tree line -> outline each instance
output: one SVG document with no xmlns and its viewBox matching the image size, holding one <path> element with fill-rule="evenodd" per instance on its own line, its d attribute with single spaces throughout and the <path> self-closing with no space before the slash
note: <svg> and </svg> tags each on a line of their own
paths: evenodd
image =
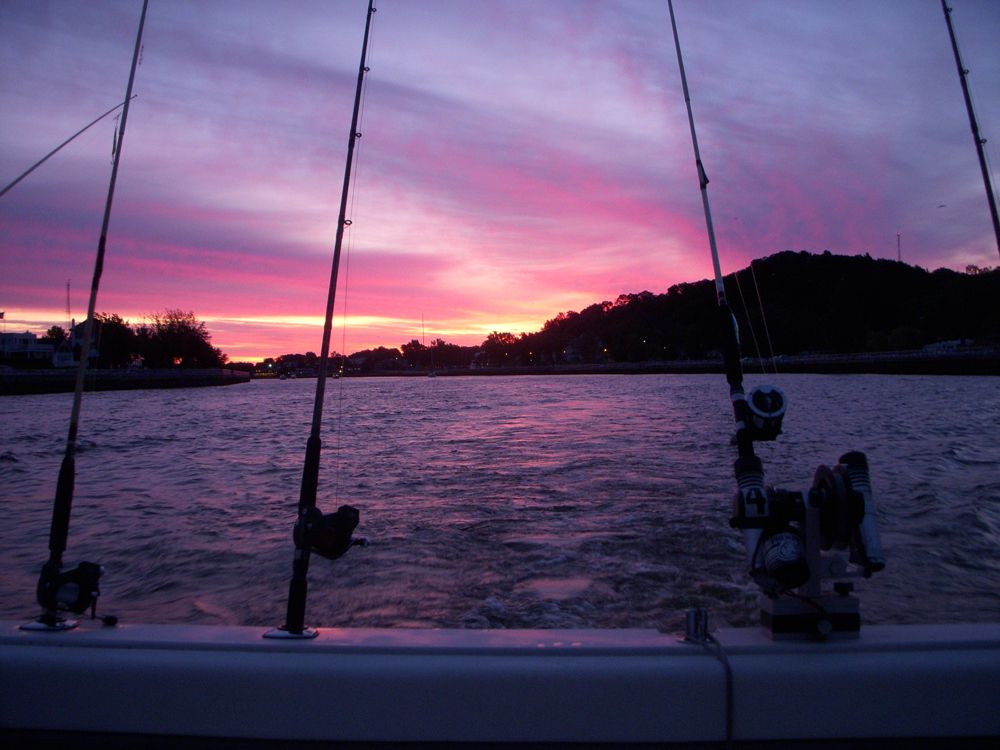
<svg viewBox="0 0 1000 750">
<path fill-rule="evenodd" d="M 213 368 L 222 366 L 229 359 L 222 351 L 211 344 L 211 337 L 204 322 L 198 320 L 193 313 L 180 310 L 167 310 L 161 313 L 154 313 L 135 326 L 116 314 L 99 313 L 95 315 L 95 323 L 90 350 L 94 366 L 100 368 L 120 368 L 135 365 L 157 368 Z M 52 344 L 58 351 L 60 347 L 73 346 L 75 359 L 79 359 L 83 345 L 85 323 L 79 323 L 70 332 L 59 326 L 52 326 L 41 340 Z"/>
<path fill-rule="evenodd" d="M 945 269 L 931 271 L 896 261 L 854 256 L 787 251 L 754 261 L 750 266 L 724 277 L 727 298 L 741 330 L 743 353 L 748 356 L 877 352 L 917 349 L 936 342 L 949 341 L 1000 344 L 1000 269 L 967 266 L 965 274 Z M 533 333 L 492 332 L 479 346 L 458 346 L 438 338 L 426 346 L 414 339 L 396 348 L 382 346 L 333 358 L 334 367 L 363 372 L 480 367 L 535 366 L 582 363 L 661 361 L 721 358 L 722 343 L 714 280 L 672 285 L 665 293 L 642 292 L 621 294 L 615 300 L 598 302 L 578 311 L 561 312 Z M 270 360 L 271 366 L 292 368 L 307 355 L 286 355 Z"/>
</svg>

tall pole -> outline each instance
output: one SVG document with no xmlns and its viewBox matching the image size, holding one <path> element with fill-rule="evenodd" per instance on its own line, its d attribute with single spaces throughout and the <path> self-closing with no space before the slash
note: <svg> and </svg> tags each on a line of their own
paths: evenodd
<svg viewBox="0 0 1000 750">
<path fill-rule="evenodd" d="M 355 144 L 361 134 L 357 129 L 365 74 L 368 70 L 366 63 L 371 22 L 375 11 L 374 0 L 369 0 L 348 143 L 347 155 L 328 295 L 311 429 L 307 442 L 298 509 L 298 523 L 305 524 L 307 516 L 316 505 L 321 449 L 321 431 L 327 369 L 327 361 L 330 345 L 336 288 L 345 227 L 350 224 L 346 217 Z M 310 555 L 309 543 L 300 535 L 296 535 L 292 578 L 290 583 L 285 625 L 281 629 L 269 631 L 267 635 L 271 637 L 314 637 L 317 631 L 304 626 Z"/>
<path fill-rule="evenodd" d="M 897 261 L 901 263 L 901 234 L 897 232 Z"/>
<path fill-rule="evenodd" d="M 959 50 L 951 18 L 952 9 L 947 4 L 947 0 L 942 0 L 942 6 L 957 67 L 974 141 L 976 147 L 990 211 L 997 244 L 998 253 L 1000 253 L 1000 219 L 991 178 L 986 159 L 984 147 L 986 140 L 981 137 L 967 81 L 968 70 L 964 67 Z"/>
<path fill-rule="evenodd" d="M 135 76 L 139 56 L 148 0 L 144 0 L 138 28 L 122 114 L 120 121 L 92 281 L 82 346 L 77 374 L 66 446 L 58 477 L 49 542 L 50 556 L 42 571 L 39 590 L 60 573 L 62 565 L 62 555 L 66 548 L 75 477 L 75 450 L 78 430 L 83 388 L 93 333 L 97 294 L 102 273 L 111 211 Z M 54 622 L 58 614 L 53 611 L 45 611 L 42 616 L 43 620 Z"/>
</svg>

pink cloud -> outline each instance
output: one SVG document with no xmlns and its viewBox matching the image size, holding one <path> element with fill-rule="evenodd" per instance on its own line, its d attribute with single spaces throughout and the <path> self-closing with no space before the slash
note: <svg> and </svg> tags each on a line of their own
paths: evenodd
<svg viewBox="0 0 1000 750">
<path fill-rule="evenodd" d="M 396 345 L 414 336 L 420 320 L 469 344 L 489 324 L 539 326 L 557 313 L 646 288 L 656 292 L 712 273 L 666 9 L 661 2 L 567 2 L 471 4 L 429 1 L 388 4 L 378 15 L 351 212 L 349 286 L 337 298 L 360 323 L 350 341 Z M 246 357 L 318 348 L 317 319 L 325 303 L 363 12 L 350 5 L 253 3 L 207 5 L 196 18 L 183 4 L 164 4 L 150 17 L 112 222 L 99 309 L 136 314 L 177 306 L 211 319 L 216 345 Z M 709 1 L 677 7 L 724 271 L 781 249 L 811 249 L 894 257 L 896 231 L 903 233 L 904 259 L 927 265 L 997 264 L 985 204 L 939 7 L 856 3 L 848 11 L 821 3 Z M 120 96 L 137 15 L 131 6 L 12 4 L 0 29 L 0 106 L 10 120 L 0 136 L 0 174 L 15 173 Z M 111 121 L 99 125 L 0 201 L 1 301 L 7 308 L 61 310 L 66 278 L 73 279 L 74 310 L 85 306 L 109 168 Z M 1000 59 L 991 30 L 1000 24 L 996 3 L 970 3 L 955 12 L 983 123 L 1000 122 L 1000 103 L 986 82 L 1000 78 Z"/>
</svg>

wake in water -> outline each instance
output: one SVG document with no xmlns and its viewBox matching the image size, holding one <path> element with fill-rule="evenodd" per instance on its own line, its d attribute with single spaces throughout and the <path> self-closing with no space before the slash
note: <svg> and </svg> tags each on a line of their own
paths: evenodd
<svg viewBox="0 0 1000 750">
<path fill-rule="evenodd" d="M 326 420 L 319 504 L 327 512 L 346 502 L 361 509 L 359 532 L 373 543 L 334 562 L 312 561 L 307 621 L 316 626 L 534 627 L 650 627 L 679 629 L 687 607 L 706 606 L 717 622 L 739 625 L 757 622 L 756 588 L 746 576 L 742 538 L 728 525 L 733 488 L 731 426 L 717 376 L 665 376 L 349 379 L 334 386 L 344 389 L 342 417 Z M 271 625 L 283 622 L 292 545 L 291 539 L 311 397 L 311 381 L 258 381 L 236 388 L 90 394 L 85 401 L 68 561 L 95 560 L 105 566 L 101 608 L 128 621 Z M 832 463 L 848 447 L 869 455 L 888 569 L 859 587 L 864 622 L 995 621 L 1000 614 L 994 583 L 1000 578 L 1000 448 L 994 436 L 1000 407 L 995 379 L 867 376 L 783 376 L 778 383 L 791 398 L 783 436 L 761 448 L 768 481 L 791 489 L 808 489 L 816 465 Z M 45 553 L 53 490 L 68 406 L 65 395 L 0 399 L 0 511 L 6 521 L 0 529 L 0 607 L 5 618 L 36 617 L 34 588 Z"/>
</svg>

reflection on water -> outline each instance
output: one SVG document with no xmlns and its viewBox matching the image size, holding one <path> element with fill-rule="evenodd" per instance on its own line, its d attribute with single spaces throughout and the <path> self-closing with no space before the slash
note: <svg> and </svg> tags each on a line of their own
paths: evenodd
<svg viewBox="0 0 1000 750">
<path fill-rule="evenodd" d="M 328 386 L 320 503 L 325 511 L 347 502 L 362 510 L 359 532 L 373 542 L 335 562 L 313 558 L 307 619 L 313 625 L 476 627 L 679 627 L 686 608 L 705 605 L 719 622 L 742 625 L 756 620 L 755 591 L 743 572 L 742 540 L 728 525 L 732 492 L 731 415 L 725 383 L 720 376 L 608 376 L 346 379 Z M 211 389 L 87 394 L 85 398 L 67 562 L 88 558 L 106 566 L 101 607 L 127 620 L 271 625 L 282 622 L 292 554 L 291 536 L 315 381 L 290 379 Z M 1000 618 L 996 548 L 1000 539 L 1000 401 L 995 378 L 848 376 L 779 376 L 791 402 L 783 437 L 759 448 L 771 484 L 806 490 L 818 463 L 832 464 L 848 448 L 869 453 L 889 569 L 859 586 L 867 622 L 980 621 Z M 46 548 L 51 502 L 69 414 L 70 395 L 0 398 L 0 566 L 0 617 L 34 616 L 34 585 Z"/>
</svg>

